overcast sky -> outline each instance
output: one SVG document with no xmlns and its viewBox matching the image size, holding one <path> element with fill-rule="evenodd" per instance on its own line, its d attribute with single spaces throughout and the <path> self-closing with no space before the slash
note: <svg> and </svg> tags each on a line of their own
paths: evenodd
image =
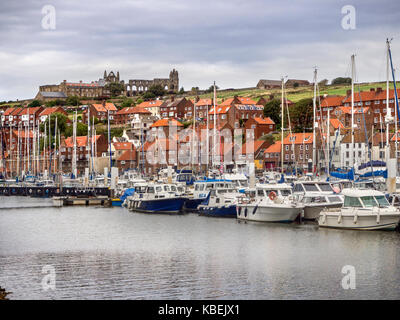
<svg viewBox="0 0 400 320">
<path fill-rule="evenodd" d="M 200 1 L 184 0 L 115 0 L 111 1 L 93 0 L 44 0 L 0 0 L 0 100 L 33 98 L 41 84 L 59 84 L 62 80 L 87 82 L 101 78 L 105 70 L 119 71 L 122 80 L 166 78 L 173 67 L 179 72 L 181 86 L 188 90 L 192 87 L 208 88 L 214 80 L 220 88 L 254 87 L 259 79 L 278 79 L 282 76 L 293 78 L 312 80 L 314 66 L 318 67 L 319 79 L 350 75 L 350 55 L 355 52 L 358 81 L 377 81 L 385 79 L 385 39 L 391 36 L 394 65 L 400 67 L 400 0 L 369 1 L 313 0 L 204 0 Z M 353 5 L 356 10 L 356 30 L 346 30 L 342 28 L 342 8 L 346 5 Z M 56 30 L 47 30 L 42 27 L 43 5 L 53 5 L 56 11 Z"/>
</svg>

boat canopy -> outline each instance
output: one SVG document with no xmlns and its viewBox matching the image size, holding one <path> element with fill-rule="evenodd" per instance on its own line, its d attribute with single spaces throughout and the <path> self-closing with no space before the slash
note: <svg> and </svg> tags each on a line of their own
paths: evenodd
<svg viewBox="0 0 400 320">
<path fill-rule="evenodd" d="M 359 197 L 378 196 L 384 196 L 384 194 L 383 192 L 371 189 L 344 189 L 343 188 L 342 193 L 344 196 L 353 197 Z"/>
</svg>

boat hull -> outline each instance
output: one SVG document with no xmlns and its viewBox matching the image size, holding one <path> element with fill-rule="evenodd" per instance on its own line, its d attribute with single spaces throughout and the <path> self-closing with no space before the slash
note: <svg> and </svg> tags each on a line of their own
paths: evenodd
<svg viewBox="0 0 400 320">
<path fill-rule="evenodd" d="M 381 214 L 378 220 L 377 214 L 365 215 L 360 215 L 356 217 L 353 215 L 343 215 L 339 218 L 339 214 L 326 213 L 322 212 L 318 220 L 319 227 L 334 228 L 344 229 L 359 230 L 394 230 L 398 226 L 400 218 L 400 214 Z"/>
<path fill-rule="evenodd" d="M 181 213 L 186 198 L 165 198 L 161 199 L 144 200 L 140 199 L 133 200 L 132 207 L 131 205 L 131 210 L 139 212 L 148 213 L 173 214 L 177 214 Z"/>
<path fill-rule="evenodd" d="M 236 218 L 236 205 L 226 206 L 217 207 L 213 207 L 203 206 L 201 205 L 198 207 L 199 215 L 204 216 L 214 217 L 235 218 Z"/>
<path fill-rule="evenodd" d="M 317 220 L 319 217 L 322 210 L 328 208 L 338 208 L 342 207 L 342 203 L 336 203 L 338 204 L 333 204 L 315 205 L 309 205 L 311 206 L 305 205 L 305 206 L 303 210 L 304 214 L 303 219 L 308 220 Z"/>
<path fill-rule="evenodd" d="M 276 206 L 272 205 L 264 206 L 259 206 L 250 204 L 248 205 L 241 205 L 237 207 L 237 218 L 243 220 L 252 221 L 267 222 L 271 222 L 290 223 L 294 221 L 302 211 L 302 207 L 284 206 Z"/>
<path fill-rule="evenodd" d="M 204 200 L 204 198 L 195 199 L 191 198 L 193 199 L 188 199 L 186 200 L 184 205 L 183 210 L 187 212 L 196 212 L 198 211 L 198 207 Z"/>
</svg>

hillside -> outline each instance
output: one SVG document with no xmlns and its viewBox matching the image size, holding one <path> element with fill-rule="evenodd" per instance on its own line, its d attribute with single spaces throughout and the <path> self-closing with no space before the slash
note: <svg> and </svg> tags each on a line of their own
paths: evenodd
<svg viewBox="0 0 400 320">
<path fill-rule="evenodd" d="M 234 95 L 252 98 L 256 100 L 261 97 L 268 98 L 271 94 L 276 98 L 280 99 L 281 95 L 281 89 L 272 89 L 266 90 L 254 88 L 246 88 L 242 89 L 237 89 L 217 90 L 217 97 L 218 101 L 236 96 Z M 312 85 L 307 87 L 302 87 L 294 89 L 287 89 L 286 91 L 288 100 L 295 102 L 305 98 L 313 98 L 313 89 Z M 326 94 L 331 95 L 346 95 L 347 90 L 352 88 L 348 85 L 328 85 L 320 88 L 319 94 L 322 95 Z M 375 88 L 379 87 L 386 88 L 386 83 L 382 82 L 376 82 L 372 83 L 355 84 L 355 91 L 358 92 L 358 90 L 363 91 L 369 90 L 371 88 Z M 199 94 L 199 98 L 212 98 L 213 93 Z M 196 95 L 189 95 L 188 97 L 192 99 Z M 389 87 L 393 88 L 392 82 Z"/>
</svg>

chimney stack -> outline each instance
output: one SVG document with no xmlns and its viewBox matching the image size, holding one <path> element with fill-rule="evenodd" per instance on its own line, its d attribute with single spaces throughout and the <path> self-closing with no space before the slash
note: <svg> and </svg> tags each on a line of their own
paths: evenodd
<svg viewBox="0 0 400 320">
<path fill-rule="evenodd" d="M 370 92 L 375 92 L 375 88 L 370 88 Z"/>
<path fill-rule="evenodd" d="M 346 93 L 347 96 L 350 96 L 351 94 L 351 90 L 347 90 Z"/>
<path fill-rule="evenodd" d="M 377 93 L 378 93 L 382 92 L 382 88 L 380 87 L 377 88 Z"/>
</svg>

